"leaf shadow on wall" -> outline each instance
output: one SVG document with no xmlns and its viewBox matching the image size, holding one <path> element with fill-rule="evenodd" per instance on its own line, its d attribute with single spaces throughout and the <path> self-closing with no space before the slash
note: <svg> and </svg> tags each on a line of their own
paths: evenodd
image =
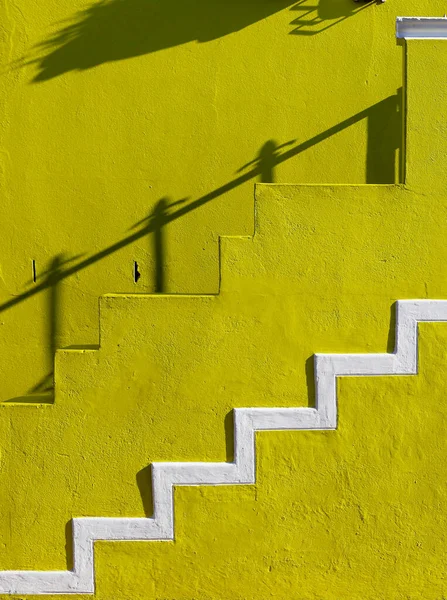
<svg viewBox="0 0 447 600">
<path fill-rule="evenodd" d="M 77 13 L 74 17 L 62 23 L 62 28 L 35 48 L 36 57 L 24 60 L 22 64 L 37 64 L 38 72 L 33 81 L 42 82 L 74 70 L 86 70 L 105 63 L 141 56 L 190 42 L 205 43 L 241 30 L 274 14 L 294 4 L 296 0 L 102 0 Z"/>
</svg>

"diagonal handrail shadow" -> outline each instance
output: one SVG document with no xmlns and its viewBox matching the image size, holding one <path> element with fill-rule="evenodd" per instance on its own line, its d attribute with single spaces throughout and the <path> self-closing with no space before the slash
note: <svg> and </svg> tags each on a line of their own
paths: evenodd
<svg viewBox="0 0 447 600">
<path fill-rule="evenodd" d="M 317 0 L 315 5 L 308 5 L 305 0 L 301 0 L 289 10 L 301 13 L 299 17 L 291 21 L 291 25 L 296 26 L 289 35 L 312 36 L 321 33 L 329 29 L 358 14 L 372 5 L 380 3 L 383 0 Z"/>
<path fill-rule="evenodd" d="M 166 212 L 163 216 L 163 224 L 166 225 L 203 206 L 226 193 L 259 176 L 265 181 L 265 172 L 271 172 L 273 168 L 295 157 L 319 143 L 366 118 L 377 124 L 377 117 L 383 114 L 389 114 L 395 111 L 399 112 L 401 89 L 396 96 L 392 96 L 354 115 L 308 140 L 281 153 L 277 153 L 279 147 L 271 140 L 266 143 L 261 150 L 257 161 L 254 161 L 254 167 L 223 185 L 171 213 Z M 65 279 L 100 261 L 104 258 L 154 232 L 158 226 L 156 219 L 151 218 L 142 228 L 79 262 L 64 269 L 59 269 L 50 280 L 47 279 L 0 305 L 0 313 L 5 311 L 32 297 L 53 285 L 57 285 Z M 400 136 L 397 130 L 392 136 L 388 130 L 388 138 L 394 138 L 400 141 Z M 389 181 L 374 181 L 374 183 L 391 183 L 391 174 L 387 174 Z M 397 149 L 399 146 L 397 141 L 389 150 Z M 266 152 L 267 145 L 271 151 Z M 287 142 L 284 146 L 292 142 Z"/>
</svg>

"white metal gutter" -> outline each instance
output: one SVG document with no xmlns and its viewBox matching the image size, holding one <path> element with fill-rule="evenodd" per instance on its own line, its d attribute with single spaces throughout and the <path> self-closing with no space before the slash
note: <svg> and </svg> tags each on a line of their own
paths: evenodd
<svg viewBox="0 0 447 600">
<path fill-rule="evenodd" d="M 397 17 L 396 24 L 396 37 L 402 39 L 447 39 L 447 16 L 443 17 Z"/>
</svg>

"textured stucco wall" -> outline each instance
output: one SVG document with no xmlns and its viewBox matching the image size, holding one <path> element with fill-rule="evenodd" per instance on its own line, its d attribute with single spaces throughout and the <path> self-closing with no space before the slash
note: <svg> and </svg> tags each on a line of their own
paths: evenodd
<svg viewBox="0 0 447 600">
<path fill-rule="evenodd" d="M 98 343 L 97 297 L 108 292 L 150 292 L 156 289 L 154 238 L 144 230 L 155 225 L 144 221 L 162 198 L 177 204 L 168 210 L 175 216 L 165 231 L 162 260 L 165 292 L 216 292 L 218 276 L 216 244 L 217 234 L 248 234 L 252 229 L 253 182 L 274 178 L 277 182 L 388 183 L 396 181 L 396 149 L 400 141 L 397 91 L 401 86 L 402 51 L 393 37 L 395 16 L 440 14 L 446 9 L 443 1 L 394 0 L 379 6 L 343 0 L 308 0 L 298 3 L 287 0 L 111 0 L 101 3 L 2 0 L 0 19 L 2 74 L 0 86 L 0 180 L 3 214 L 0 248 L 0 338 L 4 370 L 0 400 L 11 400 L 30 393 L 45 394 L 51 377 L 54 347 Z M 275 158 L 269 139 L 286 145 Z M 136 286 L 133 280 L 134 260 L 142 274 Z M 242 168 L 262 154 L 262 165 Z M 32 283 L 32 259 L 36 266 L 37 283 Z"/>
<path fill-rule="evenodd" d="M 412 42 L 407 57 L 408 153 L 407 186 L 258 186 L 256 193 L 256 236 L 221 240 L 221 295 L 213 298 L 109 296 L 101 300 L 99 320 L 96 297 L 105 292 L 144 292 L 154 289 L 153 234 L 117 249 L 112 245 L 133 233 L 132 225 L 153 210 L 160 197 L 186 201 L 170 210 L 186 210 L 164 230 L 166 291 L 213 292 L 219 287 L 218 234 L 253 233 L 253 184 L 259 173 L 234 190 L 208 195 L 233 178 L 269 139 L 293 142 L 275 170 L 277 181 L 381 182 L 380 172 L 395 179 L 394 150 L 397 125 L 385 139 L 375 131 L 396 108 L 391 98 L 402 83 L 402 51 L 393 37 L 395 15 L 441 13 L 442 3 L 389 2 L 364 9 L 342 20 L 312 22 L 305 5 L 270 2 L 238 6 L 229 25 L 210 2 L 152 7 L 154 23 L 168 15 L 172 30 L 158 27 L 145 47 L 145 3 L 119 1 L 90 13 L 106 18 L 87 25 L 81 53 L 76 30 L 68 30 L 62 57 L 53 47 L 33 47 L 48 36 L 49 24 L 73 16 L 77 6 L 61 3 L 35 7 L 16 2 L 4 5 L 0 41 L 7 60 L 0 98 L 1 121 L 0 188 L 5 209 L 1 253 L 2 314 L 2 393 L 5 400 L 23 395 L 53 368 L 47 351 L 67 344 L 96 344 L 101 331 L 101 349 L 57 351 L 55 403 L 6 402 L 0 405 L 0 569 L 64 569 L 70 566 L 70 519 L 75 516 L 143 516 L 151 513 L 150 461 L 223 461 L 232 459 L 231 408 L 247 406 L 304 406 L 314 403 L 310 357 L 315 352 L 385 352 L 393 349 L 392 304 L 398 298 L 445 298 L 447 294 L 442 114 L 446 98 L 445 71 L 447 42 Z M 444 390 L 446 325 L 421 325 L 419 376 L 341 379 L 339 429 L 335 432 L 286 432 L 257 434 L 257 485 L 176 490 L 176 542 L 96 543 L 97 598 L 214 599 L 299 598 L 305 600 L 437 599 L 446 595 L 445 572 Z M 30 283 L 32 262 L 54 270 L 41 291 Z M 348 13 L 351 3 L 318 5 L 321 18 Z M 126 13 L 141 24 L 138 53 L 125 26 Z M 32 52 L 51 57 L 27 66 L 13 62 Z M 309 19 L 300 36 L 289 35 L 295 17 Z M 74 269 L 110 245 L 112 250 L 84 269 Z M 137 259 L 142 275 L 137 285 L 132 280 L 133 261 Z M 301 144 L 332 127 L 331 132 L 298 150 Z M 117 42 L 100 42 L 107 26 Z M 75 261 L 63 265 L 54 258 L 63 253 Z M 197 209 L 194 200 L 210 200 Z M 66 268 L 73 273 L 59 283 Z"/>
<path fill-rule="evenodd" d="M 3 568 L 65 569 L 66 524 L 72 516 L 139 516 L 151 513 L 148 462 L 188 460 L 215 461 L 232 460 L 231 408 L 249 406 L 305 406 L 314 402 L 307 359 L 315 352 L 385 352 L 393 347 L 391 303 L 399 297 L 443 296 L 443 266 L 447 258 L 442 221 L 431 216 L 446 210 L 442 196 L 423 197 L 401 187 L 259 186 L 257 190 L 257 235 L 252 239 L 222 239 L 222 291 L 218 297 L 164 296 L 109 296 L 101 300 L 101 347 L 99 351 L 61 350 L 56 355 L 56 405 L 3 407 L 1 424 L 9 444 L 6 448 L 4 479 L 12 521 L 4 520 Z M 440 598 L 445 591 L 445 413 L 444 397 L 446 325 L 421 324 L 419 376 L 340 379 L 338 431 L 263 433 L 257 434 L 257 486 L 176 489 L 175 542 L 96 543 L 96 577 L 98 598 L 256 598 L 265 597 L 317 599 Z"/>
</svg>

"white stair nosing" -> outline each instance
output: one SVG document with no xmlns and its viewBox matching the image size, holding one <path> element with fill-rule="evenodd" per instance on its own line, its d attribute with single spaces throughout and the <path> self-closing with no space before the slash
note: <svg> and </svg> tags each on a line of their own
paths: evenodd
<svg viewBox="0 0 447 600">
<path fill-rule="evenodd" d="M 340 376 L 383 376 L 417 374 L 417 322 L 447 322 L 447 300 L 402 300 L 397 302 L 396 329 L 396 349 L 394 353 L 374 354 L 315 354 L 316 408 L 301 407 L 291 408 L 239 408 L 234 410 L 234 429 L 235 461 L 230 463 L 183 462 L 153 463 L 152 470 L 154 516 L 150 518 L 73 518 L 73 541 L 74 571 L 0 571 L 0 593 L 37 595 L 74 593 L 81 594 L 93 594 L 95 589 L 94 542 L 98 540 L 111 541 L 174 540 L 174 512 L 173 491 L 174 485 L 234 485 L 255 483 L 255 432 L 273 430 L 334 430 L 337 426 L 337 403 L 336 378 Z"/>
</svg>

